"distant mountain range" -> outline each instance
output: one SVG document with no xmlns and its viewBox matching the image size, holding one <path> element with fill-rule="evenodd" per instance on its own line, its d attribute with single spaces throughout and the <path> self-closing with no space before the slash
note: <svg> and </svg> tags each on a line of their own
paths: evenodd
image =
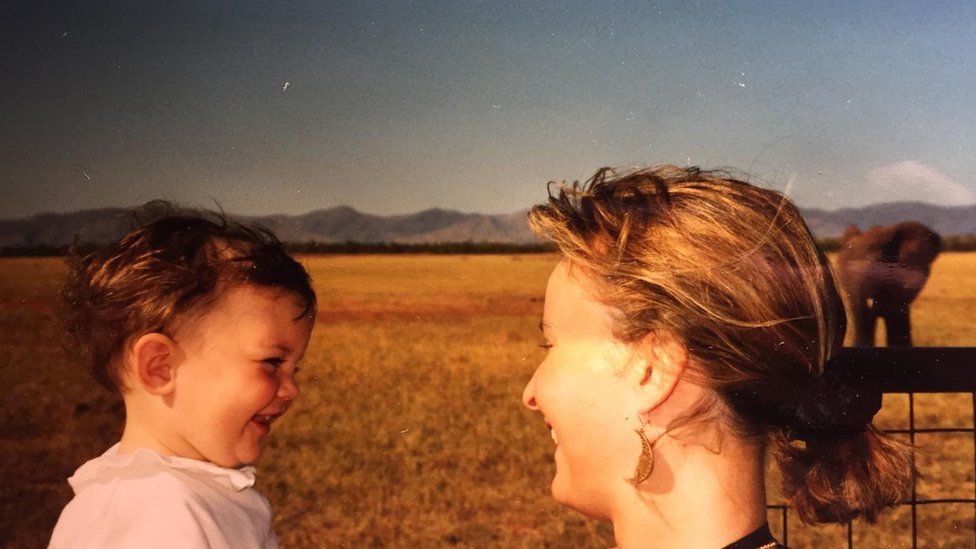
<svg viewBox="0 0 976 549">
<path fill-rule="evenodd" d="M 283 241 L 300 242 L 387 242 L 410 243 L 471 242 L 531 243 L 536 241 L 526 223 L 526 210 L 500 215 L 487 215 L 439 209 L 430 209 L 408 215 L 382 216 L 363 213 L 345 205 L 295 216 L 283 215 L 235 217 L 240 220 L 259 224 L 273 230 Z M 914 202 L 898 202 L 832 211 L 809 209 L 803 211 L 807 223 L 818 237 L 838 237 L 850 223 L 864 228 L 907 220 L 919 221 L 945 236 L 953 235 L 976 234 L 976 205 L 948 207 Z M 84 242 L 105 242 L 117 238 L 130 227 L 130 217 L 123 207 L 79 211 L 60 214 L 46 213 L 22 219 L 0 220 L 0 247 L 60 246 L 69 244 L 77 237 Z"/>
<path fill-rule="evenodd" d="M 537 242 L 526 224 L 527 210 L 502 215 L 485 215 L 438 209 L 430 209 L 407 215 L 383 216 L 362 213 L 346 205 L 295 216 L 284 215 L 258 216 L 230 216 L 237 220 L 257 224 L 272 230 L 281 240 L 291 242 L 391 242 L 406 243 L 473 242 L 527 243 Z M 118 238 L 131 227 L 130 208 L 107 208 L 78 211 L 60 214 L 45 213 L 22 219 L 0 220 L 0 247 L 62 246 L 73 242 L 76 236 L 83 242 L 107 242 Z"/>
<path fill-rule="evenodd" d="M 831 211 L 815 209 L 806 209 L 802 211 L 805 220 L 815 235 L 821 238 L 840 237 L 847 225 L 856 225 L 863 229 L 876 225 L 884 225 L 909 220 L 916 221 L 928 226 L 943 236 L 976 235 L 976 204 L 965 206 L 941 206 L 918 202 L 892 202 L 858 208 L 847 208 Z"/>
</svg>

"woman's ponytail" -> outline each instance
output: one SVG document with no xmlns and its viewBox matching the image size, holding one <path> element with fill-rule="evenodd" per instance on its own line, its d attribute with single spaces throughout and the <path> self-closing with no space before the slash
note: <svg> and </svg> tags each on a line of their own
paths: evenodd
<svg viewBox="0 0 976 549">
<path fill-rule="evenodd" d="M 847 437 L 811 438 L 805 441 L 791 441 L 788 430 L 778 430 L 771 433 L 769 449 L 782 471 L 782 492 L 789 505 L 795 508 L 804 523 L 844 523 L 859 517 L 874 523 L 880 511 L 908 498 L 910 494 L 910 483 L 913 472 L 912 446 L 878 430 L 869 424 L 863 432 Z"/>
</svg>

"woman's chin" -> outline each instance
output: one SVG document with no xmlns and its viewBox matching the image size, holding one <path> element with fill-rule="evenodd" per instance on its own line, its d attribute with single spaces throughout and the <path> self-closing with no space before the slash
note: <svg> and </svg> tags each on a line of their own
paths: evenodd
<svg viewBox="0 0 976 549">
<path fill-rule="evenodd" d="M 563 505 L 572 507 L 571 498 L 568 497 L 567 491 L 561 482 L 558 472 L 552 482 L 550 487 L 552 496 L 555 501 Z"/>
<path fill-rule="evenodd" d="M 595 498 L 585 497 L 572 490 L 564 480 L 557 474 L 551 485 L 551 493 L 554 500 L 560 504 L 576 511 L 590 518 L 602 520 L 608 520 L 609 515 L 600 503 L 600 498 Z"/>
</svg>

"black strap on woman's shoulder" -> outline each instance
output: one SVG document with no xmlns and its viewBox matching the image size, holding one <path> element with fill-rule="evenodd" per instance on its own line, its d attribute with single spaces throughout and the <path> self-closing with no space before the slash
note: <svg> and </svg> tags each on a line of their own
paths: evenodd
<svg viewBox="0 0 976 549">
<path fill-rule="evenodd" d="M 770 532 L 768 523 L 765 523 L 756 530 L 748 534 L 742 538 L 724 547 L 723 549 L 756 549 L 768 547 L 770 543 L 776 544 L 770 547 L 789 549 L 786 546 L 777 542 Z"/>
</svg>

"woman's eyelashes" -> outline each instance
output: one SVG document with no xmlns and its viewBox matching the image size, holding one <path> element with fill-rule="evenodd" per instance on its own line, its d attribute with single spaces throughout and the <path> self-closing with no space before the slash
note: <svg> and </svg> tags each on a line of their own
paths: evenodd
<svg viewBox="0 0 976 549">
<path fill-rule="evenodd" d="M 553 347 L 553 345 L 547 341 L 545 341 L 541 343 L 540 342 L 539 347 L 544 350 L 547 351 Z"/>
</svg>

